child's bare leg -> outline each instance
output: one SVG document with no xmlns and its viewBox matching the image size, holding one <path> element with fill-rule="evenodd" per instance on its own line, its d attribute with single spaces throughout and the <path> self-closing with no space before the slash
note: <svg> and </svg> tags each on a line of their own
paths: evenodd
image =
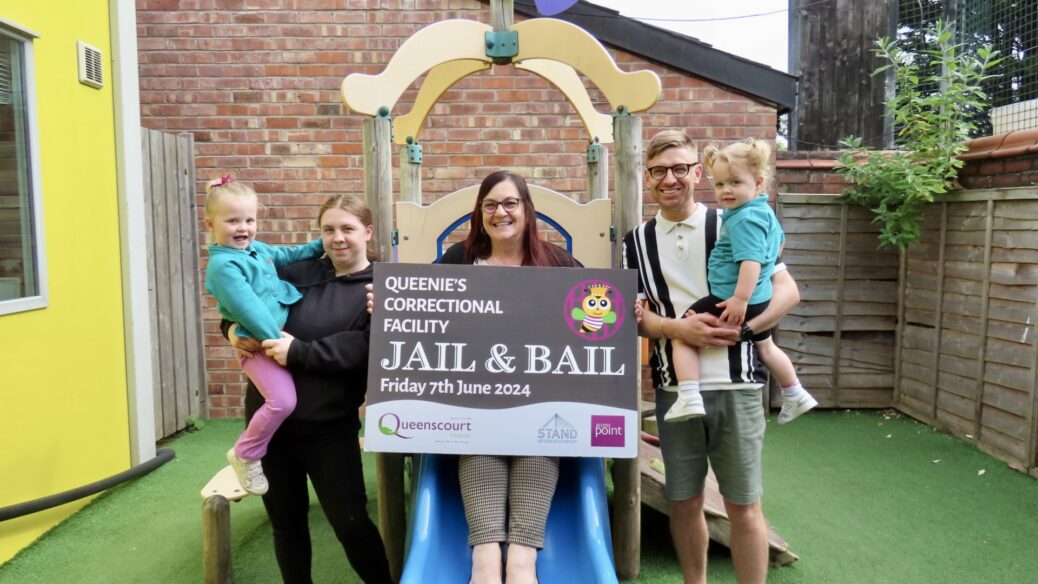
<svg viewBox="0 0 1038 584">
<path fill-rule="evenodd" d="M 772 337 L 755 342 L 759 358 L 769 369 L 779 383 L 783 397 L 783 404 L 778 419 L 779 424 L 788 423 L 816 406 L 817 402 L 802 386 L 797 378 L 794 366 L 788 356 L 774 343 Z"/>
<path fill-rule="evenodd" d="M 672 345 L 672 353 L 675 370 L 679 383 L 688 380 L 693 380 L 698 382 L 700 374 L 699 367 L 699 357 L 698 350 L 694 347 L 682 341 L 675 339 L 671 341 Z"/>
<path fill-rule="evenodd" d="M 677 399 L 664 415 L 664 420 L 670 422 L 680 421 L 703 416 L 705 412 L 699 386 L 699 356 L 696 348 L 681 341 L 672 340 L 672 355 L 678 382 L 679 390 Z"/>
<path fill-rule="evenodd" d="M 779 383 L 780 387 L 785 388 L 794 385 L 798 380 L 793 364 L 787 355 L 776 345 L 771 337 L 769 337 L 763 340 L 755 342 L 759 358 L 762 363 L 767 366 L 769 370 Z"/>
</svg>

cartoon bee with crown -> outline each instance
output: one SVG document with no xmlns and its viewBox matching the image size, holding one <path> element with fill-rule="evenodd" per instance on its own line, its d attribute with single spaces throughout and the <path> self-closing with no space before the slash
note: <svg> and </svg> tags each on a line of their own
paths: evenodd
<svg viewBox="0 0 1038 584">
<path fill-rule="evenodd" d="M 604 324 L 612 324 L 616 322 L 617 316 L 612 307 L 612 302 L 608 296 L 613 292 L 609 286 L 604 284 L 591 284 L 586 289 L 588 293 L 581 302 L 581 307 L 574 308 L 572 312 L 572 319 L 581 322 L 580 334 L 593 333 L 601 329 Z"/>
</svg>

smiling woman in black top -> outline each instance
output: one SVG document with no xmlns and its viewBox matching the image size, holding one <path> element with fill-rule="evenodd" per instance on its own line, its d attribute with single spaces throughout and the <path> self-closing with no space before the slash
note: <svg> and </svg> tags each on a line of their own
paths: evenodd
<svg viewBox="0 0 1038 584">
<path fill-rule="evenodd" d="M 262 350 L 291 371 L 298 395 L 296 409 L 276 432 L 262 461 L 270 489 L 262 499 L 273 528 L 275 552 L 284 583 L 311 583 L 311 544 L 307 518 L 309 503 L 307 477 L 312 482 L 319 501 L 351 565 L 366 584 L 392 583 L 385 552 L 378 530 L 368 516 L 358 437 L 360 426 L 357 408 L 363 403 L 366 384 L 370 319 L 366 309 L 366 286 L 373 278 L 368 246 L 373 231 L 371 211 L 355 196 L 336 196 L 324 203 L 318 216 L 326 256 L 290 265 L 280 271 L 280 277 L 294 284 L 304 297 L 290 308 L 283 339 L 264 341 Z M 250 382 L 246 395 L 246 416 L 251 417 L 263 400 Z M 237 347 L 256 351 L 259 347 L 233 335 L 231 323 L 224 321 L 224 330 Z"/>
</svg>

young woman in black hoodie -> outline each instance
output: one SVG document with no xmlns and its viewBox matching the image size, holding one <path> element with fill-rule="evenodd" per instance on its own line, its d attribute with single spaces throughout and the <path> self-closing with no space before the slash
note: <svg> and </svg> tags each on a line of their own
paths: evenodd
<svg viewBox="0 0 1038 584">
<path fill-rule="evenodd" d="M 297 287 L 304 297 L 290 308 L 283 339 L 264 341 L 262 350 L 291 371 L 296 387 L 298 405 L 275 434 L 262 461 L 270 489 L 262 499 L 273 528 L 275 553 L 284 583 L 311 583 L 311 545 L 307 517 L 309 502 L 307 478 L 312 482 L 319 501 L 352 566 L 366 584 L 392 583 L 381 536 L 366 512 L 366 496 L 358 441 L 359 423 L 358 408 L 363 403 L 366 384 L 370 319 L 366 309 L 366 285 L 372 281 L 371 259 L 367 245 L 373 232 L 371 212 L 358 196 L 333 196 L 322 206 L 318 217 L 326 256 L 293 264 L 280 271 L 280 276 Z M 246 395 L 246 417 L 250 417 L 262 403 L 262 398 L 250 382 Z M 257 346 L 235 336 L 230 322 L 224 321 L 223 329 L 236 347 L 255 351 Z"/>
</svg>

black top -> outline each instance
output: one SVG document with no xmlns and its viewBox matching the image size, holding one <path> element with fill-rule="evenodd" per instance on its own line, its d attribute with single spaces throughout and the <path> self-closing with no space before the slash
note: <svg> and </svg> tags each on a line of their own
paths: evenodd
<svg viewBox="0 0 1038 584">
<path fill-rule="evenodd" d="M 366 387 L 370 328 L 370 317 L 366 309 L 366 294 L 365 285 L 372 282 L 372 267 L 350 274 L 336 277 L 330 259 L 322 258 L 290 264 L 279 271 L 280 277 L 296 286 L 302 294 L 302 300 L 291 306 L 284 330 L 296 338 L 289 350 L 287 363 L 296 386 L 297 406 L 281 428 L 288 431 L 305 422 L 346 422 L 359 425 L 357 412 L 364 399 Z M 250 380 L 246 395 L 246 415 L 249 420 L 264 400 Z M 230 324 L 224 320 L 224 331 Z"/>
</svg>

